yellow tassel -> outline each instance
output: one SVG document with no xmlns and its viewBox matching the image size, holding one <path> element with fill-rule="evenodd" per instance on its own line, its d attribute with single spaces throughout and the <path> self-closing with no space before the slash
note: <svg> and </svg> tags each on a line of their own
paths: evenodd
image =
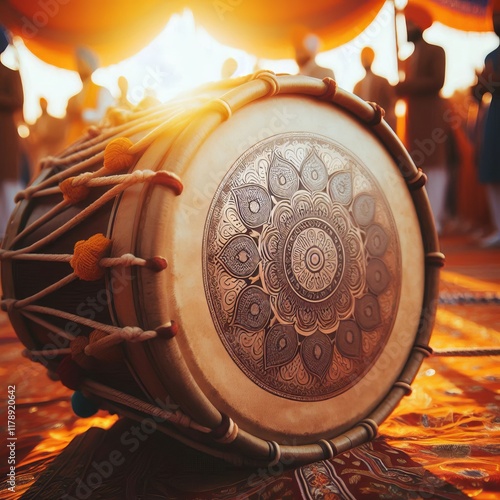
<svg viewBox="0 0 500 500">
<path fill-rule="evenodd" d="M 72 204 L 75 204 L 86 199 L 90 191 L 88 187 L 84 185 L 74 186 L 72 184 L 74 177 L 71 177 L 66 179 L 59 184 L 59 187 L 63 195 L 64 200 Z"/>
<path fill-rule="evenodd" d="M 134 160 L 134 155 L 127 152 L 134 145 L 130 139 L 124 137 L 120 137 L 113 140 L 109 143 L 107 145 L 104 152 L 104 167 L 112 172 L 117 173 L 131 166 Z"/>
<path fill-rule="evenodd" d="M 106 257 L 111 247 L 112 241 L 107 238 L 103 235 L 99 233 L 91 237 L 87 240 L 82 240 L 77 242 L 74 247 L 74 253 L 70 263 L 76 275 L 81 279 L 87 281 L 94 281 L 104 277 L 104 269 L 98 264 L 102 258 Z"/>
</svg>

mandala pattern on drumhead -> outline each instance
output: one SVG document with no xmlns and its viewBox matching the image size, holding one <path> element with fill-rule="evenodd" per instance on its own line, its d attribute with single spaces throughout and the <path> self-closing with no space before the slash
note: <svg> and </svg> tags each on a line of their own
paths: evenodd
<svg viewBox="0 0 500 500">
<path fill-rule="evenodd" d="M 215 328 L 232 359 L 247 376 L 265 390 L 286 398 L 307 401 L 328 399 L 347 390 L 363 377 L 381 353 L 391 333 L 399 302 L 401 265 L 399 241 L 390 207 L 373 173 L 350 152 L 330 139 L 317 135 L 296 133 L 272 137 L 261 142 L 245 153 L 230 169 L 216 191 L 205 224 L 203 262 L 205 292 Z"/>
</svg>

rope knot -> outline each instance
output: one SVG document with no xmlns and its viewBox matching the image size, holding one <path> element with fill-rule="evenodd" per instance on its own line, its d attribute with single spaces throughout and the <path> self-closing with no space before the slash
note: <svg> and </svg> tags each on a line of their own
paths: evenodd
<svg viewBox="0 0 500 500">
<path fill-rule="evenodd" d="M 112 241 L 99 233 L 86 240 L 79 241 L 75 244 L 73 257 L 70 262 L 76 276 L 85 281 L 94 281 L 103 277 L 105 270 L 99 264 L 100 260 L 106 256 L 111 248 Z"/>
<path fill-rule="evenodd" d="M 93 357 L 100 361 L 111 363 L 115 363 L 119 362 L 123 360 L 123 353 L 121 348 L 119 344 L 111 345 L 102 345 L 101 348 L 92 349 L 92 346 L 97 344 L 102 339 L 110 337 L 106 332 L 99 330 L 94 330 L 90 333 L 89 340 L 89 344 L 91 347 L 86 351 L 90 351 Z"/>
<path fill-rule="evenodd" d="M 107 145 L 104 152 L 104 160 L 103 167 L 113 172 L 119 172 L 131 166 L 134 159 L 134 155 L 128 152 L 133 145 L 132 141 L 125 137 L 120 137 L 113 140 L 109 143 Z"/>
<path fill-rule="evenodd" d="M 2 311 L 6 312 L 11 313 L 14 311 L 17 300 L 15 299 L 9 298 L 11 299 L 5 299 L 1 301 L 0 302 L 0 307 Z"/>
<path fill-rule="evenodd" d="M 154 172 L 150 170 L 135 170 L 135 171 L 131 173 L 129 177 L 130 181 L 134 182 L 144 182 L 155 175 L 155 172 Z"/>
<path fill-rule="evenodd" d="M 63 195 L 65 201 L 72 204 L 76 204 L 86 199 L 90 192 L 90 189 L 85 185 L 77 185 L 72 182 L 77 178 L 73 177 L 69 177 L 60 183 L 59 187 Z"/>
<path fill-rule="evenodd" d="M 147 340 L 156 337 L 157 335 L 156 331 L 150 330 L 143 330 L 138 327 L 132 327 L 128 326 L 121 329 L 120 335 L 125 341 L 134 342 L 139 342 Z"/>
<path fill-rule="evenodd" d="M 321 96 L 322 99 L 329 100 L 333 100 L 334 97 L 337 91 L 337 82 L 333 79 L 329 77 L 326 77 L 322 80 L 325 85 L 325 91 Z"/>
<path fill-rule="evenodd" d="M 130 253 L 125 253 L 127 254 L 123 254 L 120 258 L 120 264 L 123 266 L 131 266 L 135 264 L 137 260 L 137 257 Z"/>
<path fill-rule="evenodd" d="M 175 195 L 177 196 L 181 194 L 183 190 L 183 185 L 181 179 L 175 174 L 171 172 L 163 171 L 157 171 L 156 174 L 152 180 L 153 184 L 159 184 L 171 188 Z"/>
<path fill-rule="evenodd" d="M 272 97 L 280 92 L 280 86 L 279 82 L 275 73 L 271 71 L 264 70 L 257 74 L 257 79 L 258 78 L 264 81 L 268 84 L 269 90 L 267 97 Z"/>
</svg>

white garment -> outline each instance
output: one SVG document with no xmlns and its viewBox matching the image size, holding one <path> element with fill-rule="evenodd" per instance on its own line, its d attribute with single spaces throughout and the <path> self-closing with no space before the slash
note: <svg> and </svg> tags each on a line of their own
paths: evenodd
<svg viewBox="0 0 500 500">
<path fill-rule="evenodd" d="M 449 175 L 447 168 L 444 166 L 434 166 L 430 167 L 427 167 L 424 171 L 427 177 L 427 182 L 425 186 L 429 199 L 432 211 L 435 221 L 436 229 L 439 235 L 441 232 L 444 218 L 445 202 L 447 188 Z"/>
<path fill-rule="evenodd" d="M 14 199 L 16 194 L 23 189 L 22 182 L 15 180 L 4 180 L 0 185 L 0 244 L 5 234 L 8 222 L 16 204 L 15 205 Z"/>
</svg>

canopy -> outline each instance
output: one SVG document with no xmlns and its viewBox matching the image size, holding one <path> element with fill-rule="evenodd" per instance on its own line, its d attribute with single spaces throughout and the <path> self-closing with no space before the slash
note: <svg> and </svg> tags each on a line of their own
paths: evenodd
<svg viewBox="0 0 500 500">
<path fill-rule="evenodd" d="M 323 51 L 343 44 L 361 33 L 377 15 L 385 0 L 348 1 L 344 0 L 316 0 L 308 2 L 301 0 L 144 0 L 136 1 L 112 0 L 0 0 L 0 22 L 8 27 L 14 34 L 22 37 L 26 45 L 36 56 L 49 63 L 71 69 L 75 68 L 75 47 L 86 46 L 98 54 L 101 65 L 115 63 L 137 52 L 153 39 L 165 26 L 170 16 L 184 8 L 190 8 L 194 13 L 196 21 L 222 43 L 245 50 L 259 57 L 268 58 L 284 58 L 293 57 L 293 41 L 297 36 L 314 33 L 320 37 Z"/>
<path fill-rule="evenodd" d="M 417 4 L 428 9 L 434 20 L 453 28 L 465 31 L 475 31 L 480 32 L 493 30 L 492 21 L 492 14 L 493 6 L 496 10 L 500 10 L 500 0 L 408 0 L 412 4 Z"/>
<path fill-rule="evenodd" d="M 359 35 L 373 20 L 384 4 L 385 0 L 252 0 L 221 0 L 207 1 L 199 0 L 188 3 L 197 21 L 222 43 L 240 48 L 259 57 L 268 58 L 292 58 L 294 54 L 294 43 L 301 37 L 311 33 L 320 37 L 322 50 L 328 50 L 344 44 Z"/>
<path fill-rule="evenodd" d="M 100 64 L 104 66 L 118 62 L 136 53 L 154 39 L 165 26 L 169 18 L 173 13 L 182 9 L 183 2 L 179 0 L 142 0 L 138 1 L 110 0 L 0 0 L 0 23 L 6 26 L 15 35 L 22 37 L 28 49 L 45 62 L 68 69 L 76 69 L 75 58 L 76 47 L 83 46 L 89 48 L 98 55 Z"/>
<path fill-rule="evenodd" d="M 321 41 L 321 50 L 329 50 L 345 43 L 359 35 L 373 20 L 386 0 L 143 0 L 137 1 L 115 0 L 0 0 L 0 23 L 4 24 L 16 35 L 21 36 L 30 50 L 44 61 L 65 68 L 75 69 L 75 48 L 85 45 L 99 55 L 101 65 L 109 65 L 132 55 L 146 45 L 162 30 L 173 13 L 189 8 L 193 11 L 196 21 L 222 43 L 245 50 L 259 57 L 268 58 L 289 58 L 294 56 L 293 47 L 298 38 L 310 33 L 318 35 Z M 434 19 L 457 29 L 472 31 L 491 31 L 491 7 L 500 0 L 408 0 L 412 3 L 420 4 L 430 9 Z"/>
</svg>

